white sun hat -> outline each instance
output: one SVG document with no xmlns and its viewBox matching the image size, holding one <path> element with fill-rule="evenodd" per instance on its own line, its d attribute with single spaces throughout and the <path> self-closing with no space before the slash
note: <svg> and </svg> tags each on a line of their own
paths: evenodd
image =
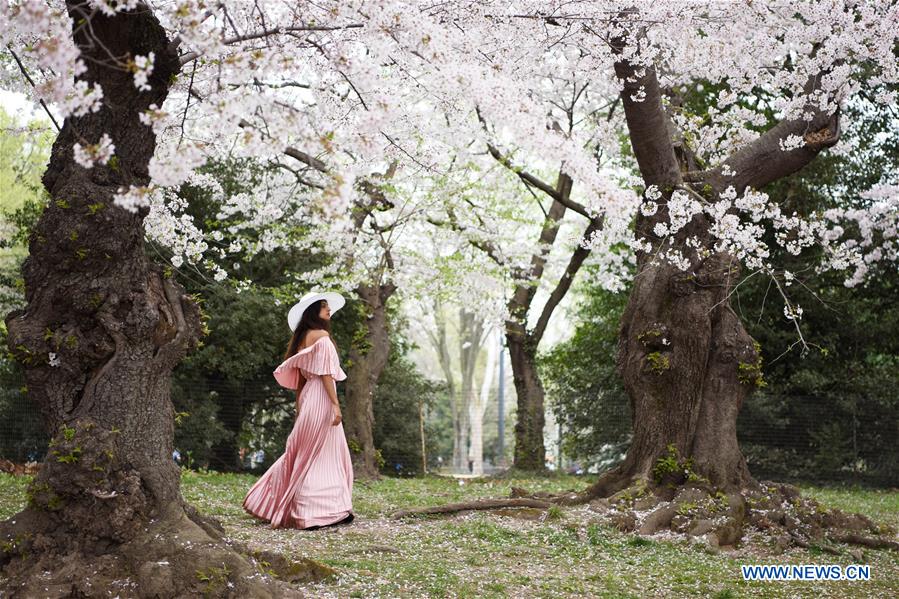
<svg viewBox="0 0 899 599">
<path fill-rule="evenodd" d="M 340 294 L 333 292 L 310 292 L 303 296 L 300 301 L 291 308 L 288 314 L 288 323 L 291 330 L 295 331 L 305 310 L 314 303 L 321 300 L 327 301 L 332 314 L 337 311 L 345 305 L 345 299 Z"/>
</svg>

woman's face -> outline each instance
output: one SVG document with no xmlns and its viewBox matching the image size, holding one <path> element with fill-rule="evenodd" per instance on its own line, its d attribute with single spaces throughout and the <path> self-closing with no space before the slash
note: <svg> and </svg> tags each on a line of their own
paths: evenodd
<svg viewBox="0 0 899 599">
<path fill-rule="evenodd" d="M 326 300 L 322 300 L 319 314 L 319 318 L 326 321 L 330 321 L 331 312 L 330 308 Z"/>
</svg>

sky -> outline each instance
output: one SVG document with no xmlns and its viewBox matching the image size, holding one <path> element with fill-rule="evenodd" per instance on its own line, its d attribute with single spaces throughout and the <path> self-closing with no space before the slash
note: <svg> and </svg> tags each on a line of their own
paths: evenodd
<svg viewBox="0 0 899 599">
<path fill-rule="evenodd" d="M 36 110 L 34 105 L 26 95 L 18 92 L 0 89 L 0 108 L 10 115 L 15 115 L 22 123 L 27 122 L 36 118 L 45 119 L 45 115 L 39 106 Z"/>
</svg>

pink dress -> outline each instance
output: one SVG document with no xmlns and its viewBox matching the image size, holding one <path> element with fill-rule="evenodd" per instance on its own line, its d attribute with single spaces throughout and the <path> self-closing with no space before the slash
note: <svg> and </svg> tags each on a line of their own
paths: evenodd
<svg viewBox="0 0 899 599">
<path fill-rule="evenodd" d="M 332 524 L 346 518 L 352 511 L 353 469 L 342 423 L 336 426 L 331 425 L 334 417 L 332 404 L 326 392 L 322 375 L 331 375 L 335 381 L 346 380 L 346 375 L 340 367 L 336 350 L 329 337 L 324 337 L 283 362 L 273 373 L 279 384 L 287 388 L 297 389 L 299 371 L 306 380 L 300 395 L 300 410 L 292 431 L 287 440 L 285 452 L 253 486 L 243 501 L 243 508 L 255 517 L 269 521 L 272 528 L 303 528 Z"/>
</svg>

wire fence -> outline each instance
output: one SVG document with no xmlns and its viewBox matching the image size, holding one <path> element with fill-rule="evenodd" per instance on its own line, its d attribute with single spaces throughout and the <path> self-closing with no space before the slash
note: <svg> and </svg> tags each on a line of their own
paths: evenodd
<svg viewBox="0 0 899 599">
<path fill-rule="evenodd" d="M 899 487 L 899 417 L 894 406 L 870 406 L 864 397 L 832 399 L 810 396 L 781 396 L 755 395 L 744 404 L 737 423 L 737 435 L 751 472 L 760 479 L 855 483 L 891 487 Z M 175 409 L 176 430 L 173 459 L 188 467 L 259 472 L 279 456 L 295 419 L 293 394 L 266 382 L 187 381 L 174 378 L 172 396 Z M 401 414 L 375 405 L 375 441 L 381 452 L 384 472 L 400 475 L 420 474 L 423 455 L 430 472 L 464 473 L 474 470 L 466 446 L 459 460 L 454 460 L 451 397 L 436 395 Z M 558 418 L 549 397 L 545 434 L 548 468 L 574 472 L 597 472 L 615 465 L 625 455 L 631 434 L 631 416 L 627 398 L 610 398 L 585 426 Z M 39 414 L 26 395 L 21 381 L 0 378 L 0 458 L 20 464 L 42 460 L 49 442 Z M 511 465 L 514 446 L 515 395 L 506 391 L 502 417 L 495 389 L 485 402 L 482 427 L 483 471 L 486 475 Z M 583 447 L 595 449 L 585 458 Z"/>
</svg>

